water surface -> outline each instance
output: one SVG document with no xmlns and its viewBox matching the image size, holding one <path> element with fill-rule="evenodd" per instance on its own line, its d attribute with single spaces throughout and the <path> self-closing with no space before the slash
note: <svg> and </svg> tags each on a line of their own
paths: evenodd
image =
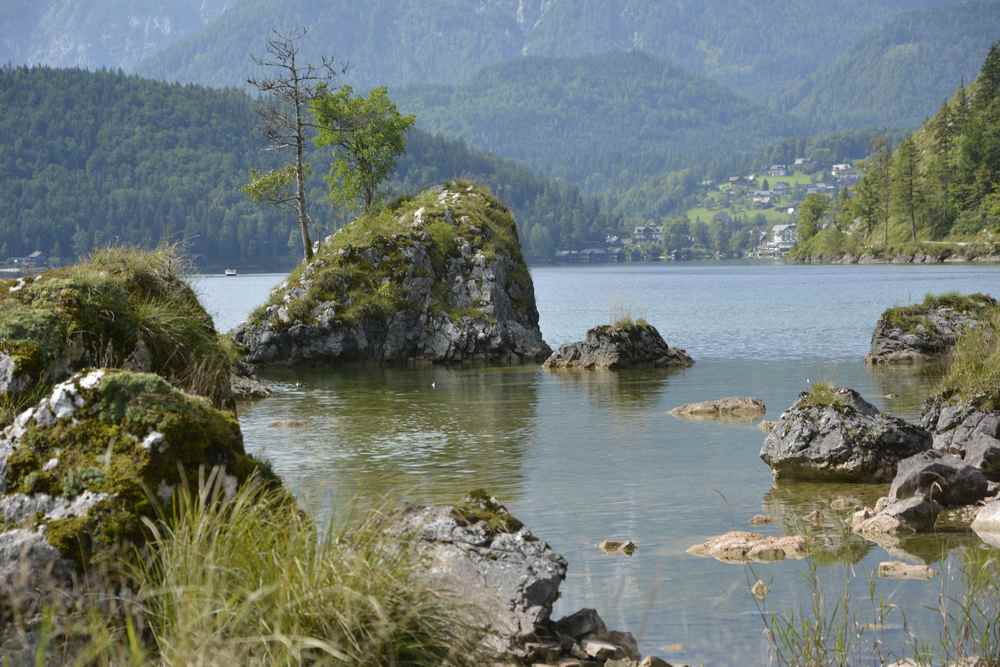
<svg viewBox="0 0 1000 667">
<path fill-rule="evenodd" d="M 552 374 L 533 367 L 489 369 L 349 369 L 275 374 L 276 396 L 243 409 L 241 421 L 249 450 L 268 457 L 308 508 L 324 517 L 354 503 L 364 505 L 386 497 L 426 502 L 450 502 L 481 486 L 504 500 L 521 519 L 569 560 L 570 570 L 557 613 L 595 606 L 610 624 L 634 632 L 644 650 L 678 661 L 722 665 L 768 664 L 760 616 L 748 587 L 759 576 L 771 583 L 767 607 L 787 612 L 809 603 L 808 562 L 787 562 L 746 568 L 686 555 L 689 546 L 730 529 L 749 529 L 749 517 L 763 512 L 777 518 L 760 532 L 811 534 L 821 547 L 813 558 L 824 586 L 868 597 L 868 574 L 882 561 L 901 557 L 953 568 L 965 549 L 981 548 L 968 534 L 946 534 L 901 545 L 874 545 L 844 531 L 845 513 L 829 509 L 834 496 L 871 501 L 883 488 L 788 485 L 773 489 L 770 473 L 757 456 L 764 436 L 756 425 L 680 421 L 667 413 L 678 404 L 730 395 L 751 395 L 765 400 L 772 420 L 813 380 L 852 386 L 884 410 L 915 420 L 934 379 L 914 370 L 871 372 L 862 362 L 874 323 L 884 308 L 919 301 L 927 292 L 984 291 L 1000 295 L 1000 269 L 992 267 L 809 267 L 738 264 L 537 268 L 532 271 L 544 337 L 553 345 L 579 338 L 588 327 L 627 313 L 650 320 L 672 344 L 686 348 L 697 362 L 690 370 Z M 236 325 L 283 276 L 200 277 L 196 285 L 221 329 Z M 936 603 L 944 576 L 930 582 L 878 582 L 878 590 L 907 611 L 916 636 L 936 637 L 938 619 L 923 607 Z M 632 558 L 604 556 L 595 545 L 608 537 L 634 539 L 641 547 Z M 901 626 L 889 626 L 882 640 L 903 652 L 905 639 Z"/>
</svg>

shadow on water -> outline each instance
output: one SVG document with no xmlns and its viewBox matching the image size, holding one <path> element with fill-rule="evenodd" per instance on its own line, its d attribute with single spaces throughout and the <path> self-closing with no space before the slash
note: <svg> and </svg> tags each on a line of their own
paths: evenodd
<svg viewBox="0 0 1000 667">
<path fill-rule="evenodd" d="M 360 367 L 329 373 L 282 370 L 273 372 L 266 378 L 278 385 L 273 398 L 248 407 L 243 416 L 248 449 L 272 460 L 278 473 L 291 482 L 307 506 L 324 511 L 356 499 L 362 505 L 381 497 L 417 502 L 453 502 L 473 488 L 488 488 L 507 502 L 517 502 L 522 490 L 522 458 L 535 440 L 538 370 L 533 368 L 489 369 L 412 369 Z"/>
</svg>

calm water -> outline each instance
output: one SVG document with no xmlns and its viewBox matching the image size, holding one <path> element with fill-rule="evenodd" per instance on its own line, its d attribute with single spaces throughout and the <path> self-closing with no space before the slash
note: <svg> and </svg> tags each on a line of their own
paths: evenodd
<svg viewBox="0 0 1000 667">
<path fill-rule="evenodd" d="M 870 500 L 884 488 L 772 486 L 769 470 L 757 457 L 764 436 L 755 425 L 684 422 L 667 414 L 677 404 L 729 395 L 750 395 L 764 399 L 773 420 L 811 380 L 852 385 L 882 409 L 914 419 L 932 380 L 913 371 L 871 372 L 862 362 L 874 323 L 884 308 L 920 300 L 927 291 L 985 291 L 1000 295 L 1000 267 L 791 267 L 771 265 L 713 265 L 536 269 L 532 270 L 545 339 L 552 345 L 581 337 L 588 327 L 626 313 L 649 319 L 671 343 L 686 348 L 696 360 L 695 367 L 677 372 L 550 374 L 535 368 L 455 370 L 368 369 L 306 374 L 278 373 L 276 396 L 244 409 L 241 420 L 249 449 L 267 457 L 310 509 L 323 516 L 353 503 L 366 504 L 387 496 L 425 502 L 453 502 L 471 488 L 484 487 L 505 501 L 534 531 L 569 559 L 570 570 L 557 613 L 595 606 L 611 625 L 635 632 L 644 650 L 677 661 L 718 665 L 768 664 L 769 656 L 749 584 L 758 576 L 771 584 L 767 607 L 787 612 L 809 604 L 808 562 L 787 562 L 746 568 L 688 556 L 685 549 L 708 537 L 733 529 L 748 529 L 750 516 L 764 512 L 777 520 L 757 531 L 777 534 L 809 532 L 823 545 L 814 557 L 822 583 L 832 594 L 847 585 L 858 598 L 867 600 L 868 578 L 880 560 L 906 558 L 947 570 L 958 565 L 965 550 L 981 548 L 966 534 L 949 534 L 884 548 L 844 533 L 842 514 L 829 510 L 830 499 L 843 495 Z M 220 328 L 230 329 L 261 301 L 282 276 L 200 277 L 196 284 Z M 923 607 L 934 604 L 948 576 L 927 583 L 878 581 L 878 591 L 907 612 L 912 632 L 930 641 L 937 636 L 937 619 Z M 608 536 L 634 539 L 641 547 L 632 558 L 604 556 L 594 545 Z M 889 646 L 903 646 L 902 626 L 889 624 L 881 637 Z"/>
</svg>

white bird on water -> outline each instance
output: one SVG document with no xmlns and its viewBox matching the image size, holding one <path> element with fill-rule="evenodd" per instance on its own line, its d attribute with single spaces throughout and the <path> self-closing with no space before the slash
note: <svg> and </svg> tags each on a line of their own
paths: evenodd
<svg viewBox="0 0 1000 667">
<path fill-rule="evenodd" d="M 432 389 L 436 389 L 436 381 L 432 381 L 431 386 Z"/>
</svg>

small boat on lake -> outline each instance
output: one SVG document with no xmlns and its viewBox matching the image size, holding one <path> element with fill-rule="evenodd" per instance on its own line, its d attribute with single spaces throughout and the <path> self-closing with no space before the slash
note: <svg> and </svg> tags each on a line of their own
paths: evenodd
<svg viewBox="0 0 1000 667">
<path fill-rule="evenodd" d="M 234 277 L 238 276 L 238 273 L 237 269 L 232 268 L 229 268 L 225 269 L 224 274 L 227 277 Z"/>
</svg>

